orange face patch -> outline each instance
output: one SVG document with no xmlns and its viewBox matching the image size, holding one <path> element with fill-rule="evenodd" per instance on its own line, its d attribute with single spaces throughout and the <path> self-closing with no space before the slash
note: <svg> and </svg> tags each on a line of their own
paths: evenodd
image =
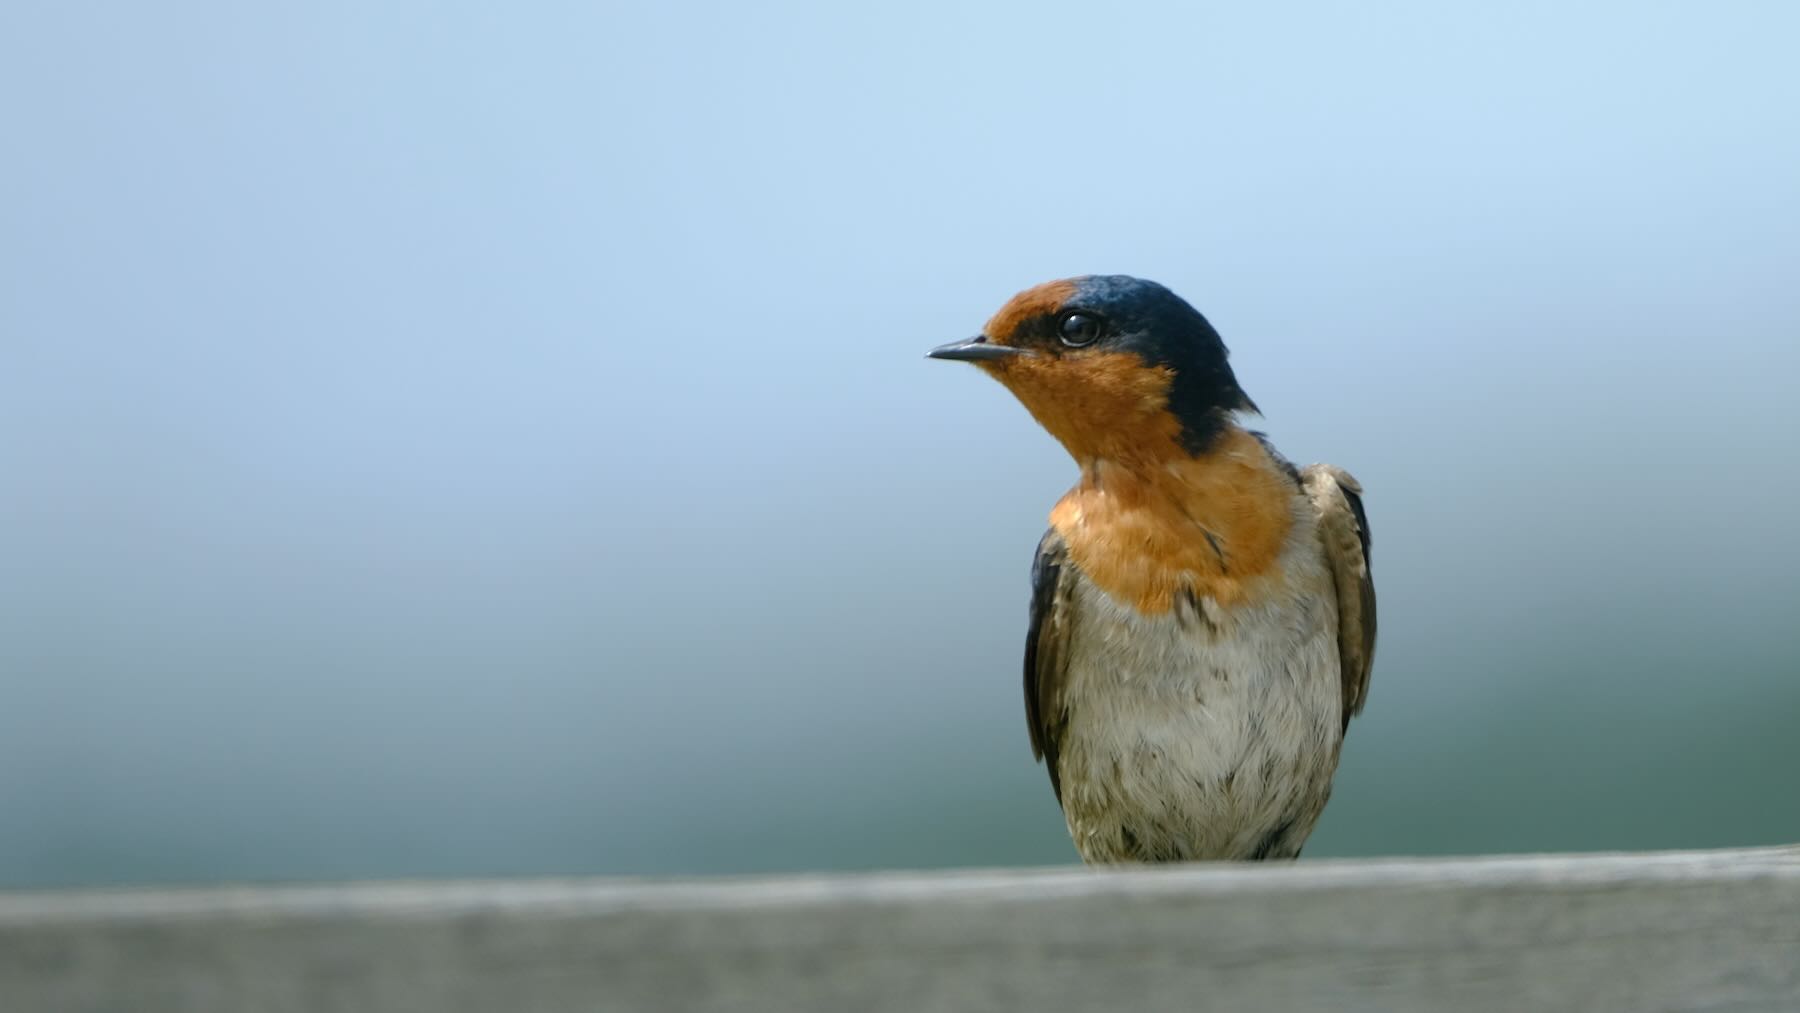
<svg viewBox="0 0 1800 1013">
<path fill-rule="evenodd" d="M 1018 293 L 1001 308 L 985 325 L 984 332 L 991 342 L 1008 345 L 1020 323 L 1035 317 L 1056 312 L 1075 294 L 1078 285 L 1072 278 L 1042 284 Z"/>
<path fill-rule="evenodd" d="M 1260 442 L 1242 429 L 1232 427 L 1202 457 L 1171 456 L 1162 467 L 1128 467 L 1101 459 L 1084 468 L 1082 482 L 1056 505 L 1049 520 L 1067 544 L 1074 562 L 1102 591 L 1146 614 L 1166 614 L 1185 591 L 1211 598 L 1226 606 L 1241 600 L 1252 581 L 1272 574 L 1293 523 L 1294 487 Z"/>
</svg>

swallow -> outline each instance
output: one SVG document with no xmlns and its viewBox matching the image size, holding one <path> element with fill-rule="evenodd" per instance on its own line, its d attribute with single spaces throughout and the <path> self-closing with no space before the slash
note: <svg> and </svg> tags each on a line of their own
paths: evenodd
<svg viewBox="0 0 1800 1013">
<path fill-rule="evenodd" d="M 1163 285 L 1129 276 L 1087 276 L 1046 283 L 1015 295 L 975 337 L 930 350 L 931 358 L 971 362 L 1005 386 L 1079 465 L 1079 481 L 1054 505 L 1034 560 L 1024 663 L 1025 708 L 1033 755 L 1044 763 L 1076 849 L 1088 863 L 1296 859 L 1326 805 L 1350 718 L 1361 711 L 1368 689 L 1377 627 L 1369 532 L 1360 485 L 1348 472 L 1325 464 L 1298 469 L 1239 417 L 1259 412 L 1234 375 L 1223 340 L 1203 315 Z"/>
</svg>

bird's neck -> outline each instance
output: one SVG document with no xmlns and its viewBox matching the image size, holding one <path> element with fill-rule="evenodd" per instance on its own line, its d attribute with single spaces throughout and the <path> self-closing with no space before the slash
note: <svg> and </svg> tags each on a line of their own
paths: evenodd
<svg viewBox="0 0 1800 1013">
<path fill-rule="evenodd" d="M 1183 453 L 1113 456 L 1094 454 L 1081 459 L 1082 480 L 1053 509 L 1050 521 L 1069 547 L 1073 559 L 1090 580 L 1117 599 L 1151 615 L 1169 611 L 1184 593 L 1209 597 L 1223 605 L 1238 600 L 1249 582 L 1272 575 L 1294 521 L 1295 490 L 1280 464 L 1256 437 L 1236 425 L 1227 425 L 1197 456 Z"/>
</svg>

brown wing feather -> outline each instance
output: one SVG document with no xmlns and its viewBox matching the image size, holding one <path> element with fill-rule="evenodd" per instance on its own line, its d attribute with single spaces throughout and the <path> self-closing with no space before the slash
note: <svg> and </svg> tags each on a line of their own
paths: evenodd
<svg viewBox="0 0 1800 1013">
<path fill-rule="evenodd" d="M 1321 541 L 1334 578 L 1339 615 L 1339 642 L 1343 696 L 1343 719 L 1346 730 L 1351 717 L 1360 712 L 1367 697 L 1377 629 L 1376 597 L 1370 568 L 1370 532 L 1362 501 L 1360 484 L 1346 471 L 1329 465 L 1315 464 L 1302 471 L 1302 483 L 1317 513 Z"/>
<path fill-rule="evenodd" d="M 1068 588 L 1074 572 L 1065 544 L 1053 529 L 1041 539 L 1032 567 L 1032 592 L 1024 661 L 1024 692 L 1029 734 L 1034 755 L 1045 762 L 1055 794 L 1060 804 L 1060 779 L 1058 765 L 1058 744 L 1067 719 L 1062 696 L 1065 688 L 1071 615 Z"/>
</svg>

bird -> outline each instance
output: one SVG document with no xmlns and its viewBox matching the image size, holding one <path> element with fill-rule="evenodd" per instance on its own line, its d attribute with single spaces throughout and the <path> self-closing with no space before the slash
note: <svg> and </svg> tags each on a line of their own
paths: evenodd
<svg viewBox="0 0 1800 1013">
<path fill-rule="evenodd" d="M 1054 506 L 1033 560 L 1024 661 L 1025 709 L 1033 757 L 1043 762 L 1078 855 L 1090 865 L 1296 859 L 1327 805 L 1349 719 L 1361 711 L 1368 692 L 1376 632 L 1376 605 L 1362 487 L 1348 471 L 1327 464 L 1297 468 L 1242 417 L 1262 414 L 1238 383 L 1221 336 L 1195 307 L 1159 283 L 1124 275 L 1091 275 L 1048 282 L 1017 293 L 971 338 L 936 347 L 927 357 L 972 363 L 1005 386 L 1080 467 L 1078 481 Z"/>
</svg>

